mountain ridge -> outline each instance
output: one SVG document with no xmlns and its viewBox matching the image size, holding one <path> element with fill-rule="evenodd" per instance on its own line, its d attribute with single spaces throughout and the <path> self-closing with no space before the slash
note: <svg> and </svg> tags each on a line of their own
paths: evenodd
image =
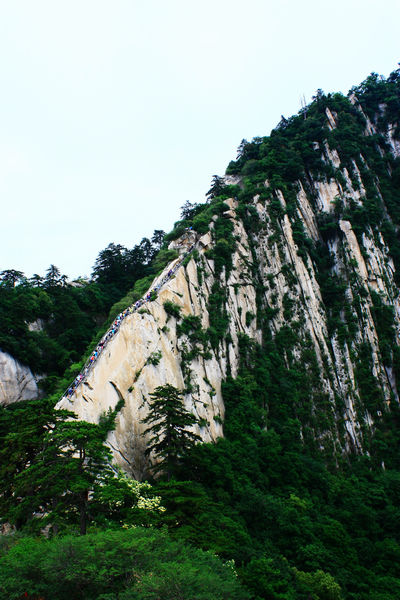
<svg viewBox="0 0 400 600">
<path fill-rule="evenodd" d="M 226 178 L 216 178 L 210 204 L 176 229 L 170 248 L 179 248 L 182 226 L 190 225 L 197 234 L 209 235 L 210 243 L 185 266 L 186 284 L 180 277 L 180 284 L 167 296 L 182 308 L 178 296 L 183 293 L 186 305 L 183 317 L 201 318 L 201 329 L 207 339 L 202 351 L 208 353 L 208 370 L 219 372 L 220 383 L 213 381 L 211 387 L 217 399 L 219 415 L 225 414 L 220 381 L 237 373 L 240 360 L 238 334 L 245 335 L 262 346 L 271 335 L 283 354 L 288 373 L 297 369 L 298 384 L 293 381 L 295 401 L 292 416 L 300 420 L 299 435 L 315 446 L 321 445 L 327 454 L 340 455 L 342 451 L 370 451 L 371 432 L 382 417 L 390 411 L 390 403 L 397 400 L 397 351 L 400 327 L 400 300 L 395 281 L 396 268 L 379 226 L 392 226 L 394 222 L 381 193 L 379 177 L 371 180 L 368 160 L 388 164 L 379 167 L 388 174 L 397 157 L 386 153 L 386 142 L 395 154 L 399 143 L 393 136 L 399 124 L 386 122 L 386 136 L 377 133 L 379 124 L 385 119 L 384 104 L 379 104 L 374 124 L 364 111 L 353 89 L 349 100 L 338 94 L 326 97 L 320 94 L 306 112 L 281 124 L 269 138 L 257 138 L 251 143 L 242 141 L 237 162 L 229 165 Z M 186 404 L 208 425 L 198 430 L 205 442 L 215 438 L 223 432 L 209 424 L 211 415 L 196 406 L 213 407 L 201 380 L 208 379 L 206 367 L 200 367 L 197 348 L 193 357 L 184 347 L 191 344 L 190 329 L 180 342 L 176 327 L 169 342 L 180 356 L 169 376 L 175 385 L 186 390 Z M 143 416 L 137 409 L 158 384 L 165 383 L 169 351 L 165 349 L 158 365 L 152 365 L 154 375 L 135 400 L 135 435 L 142 440 L 139 422 Z M 101 412 L 95 408 L 105 386 L 104 381 L 98 388 L 94 377 L 91 381 L 90 419 L 95 421 L 107 406 L 100 400 Z M 389 341 L 378 336 L 379 317 L 388 319 L 393 312 Z M 169 316 L 159 305 L 156 318 L 150 305 L 150 316 L 142 315 L 142 320 L 158 319 L 161 329 L 166 327 Z M 88 417 L 88 400 L 75 399 L 73 408 L 80 417 Z M 147 365 L 128 366 L 125 361 L 123 369 L 137 386 L 135 374 Z M 355 133 L 364 143 L 365 158 L 361 151 L 352 156 Z M 280 171 L 290 177 L 286 183 L 268 162 L 276 164 L 275 153 L 281 161 Z M 316 139 L 309 137 L 315 122 L 323 126 Z M 202 390 L 197 397 L 192 384 L 187 385 L 188 373 L 194 373 L 195 389 Z M 297 139 L 287 142 L 290 127 L 298 129 Z M 119 389 L 125 401 L 131 393 L 126 384 Z M 360 381 L 362 371 L 368 378 L 372 393 Z M 304 170 L 299 178 L 299 166 L 294 157 L 303 157 Z M 301 387 L 310 380 L 307 398 L 302 394 Z M 307 161 L 317 169 L 316 175 L 307 170 Z M 125 404 L 120 420 L 125 420 L 128 409 Z M 63 401 L 59 406 L 71 408 L 73 404 Z M 379 89 L 380 80 L 372 78 Z"/>
<path fill-rule="evenodd" d="M 270 136 L 243 140 L 224 177 L 214 176 L 206 204 L 186 203 L 172 233 L 158 237 L 158 254 L 148 239 L 131 252 L 111 244 L 97 259 L 94 281 L 74 290 L 73 323 L 83 325 L 76 307 L 109 291 L 105 301 L 95 305 L 103 310 L 122 289 L 105 325 L 90 343 L 86 356 L 90 358 L 112 323 L 119 323 L 80 384 L 59 399 L 84 366 L 84 361 L 71 364 L 78 352 L 61 356 L 53 368 L 70 365 L 46 399 L 14 403 L 0 410 L 0 506 L 5 519 L 21 532 L 36 532 L 46 521 L 56 542 L 68 531 L 93 529 L 103 549 L 112 551 L 111 563 L 121 556 L 114 545 L 125 528 L 132 528 L 132 538 L 140 538 L 139 524 L 149 532 L 167 526 L 171 537 L 219 555 L 235 567 L 235 575 L 246 588 L 239 597 L 270 600 L 387 600 L 400 596 L 400 413 L 398 387 L 400 375 L 400 155 L 400 73 L 399 69 L 386 79 L 373 74 L 348 95 L 318 93 L 311 104 L 291 119 L 283 119 Z M 157 457 L 149 453 L 156 429 L 143 429 L 155 393 L 164 383 L 174 387 L 197 422 L 192 431 L 201 435 L 202 443 L 190 444 L 169 463 L 169 474 L 157 471 Z M 66 283 L 53 270 L 34 291 L 26 281 L 15 285 L 16 272 L 7 272 L 2 287 L 11 311 L 13 298 L 22 308 L 25 292 L 45 304 L 46 310 L 14 313 L 13 331 L 25 332 L 27 323 L 68 307 Z M 16 573 L 25 572 L 18 549 L 37 546 L 29 538 L 21 546 L 16 535 L 15 552 L 6 553 L 8 585 L 24 593 Z M 81 582 L 87 565 L 77 573 L 69 551 L 61 559 Z M 70 310 L 61 336 L 71 344 L 79 327 L 69 329 Z M 140 589 L 142 578 L 134 582 L 113 582 L 113 590 L 126 585 Z M 159 565 L 150 579 L 169 583 Z M 195 242 L 195 246 L 172 276 L 168 275 Z M 149 300 L 134 311 L 127 309 L 149 294 Z M 94 578 L 109 568 L 89 566 Z M 93 597 L 111 589 L 107 581 Z M 23 328 L 16 316 L 29 314 Z M 48 539 L 39 552 L 56 546 Z M 191 599 L 197 584 L 191 584 L 186 592 Z M 172 569 L 174 584 L 181 565 Z M 99 315 L 89 301 L 92 318 Z M 31 343 L 40 331 L 26 337 Z M 167 538 L 159 545 L 170 548 Z M 113 464 L 106 462 L 112 450 Z"/>
</svg>

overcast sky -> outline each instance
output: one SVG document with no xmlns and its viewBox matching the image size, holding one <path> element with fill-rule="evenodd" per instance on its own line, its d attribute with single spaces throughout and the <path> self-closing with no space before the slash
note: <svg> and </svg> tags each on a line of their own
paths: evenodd
<svg viewBox="0 0 400 600">
<path fill-rule="evenodd" d="M 283 115 L 289 117 L 300 109 L 303 94 L 308 102 L 317 89 L 346 92 L 373 71 L 388 75 L 400 60 L 400 0 L 302 0 L 140 0 L 0 0 L 0 271 L 7 268 L 43 274 L 51 262 L 69 276 L 90 275 L 97 254 L 112 241 L 130 248 L 156 229 L 170 230 L 185 201 L 203 202 L 213 174 L 223 175 L 241 140 L 269 134 Z"/>
</svg>

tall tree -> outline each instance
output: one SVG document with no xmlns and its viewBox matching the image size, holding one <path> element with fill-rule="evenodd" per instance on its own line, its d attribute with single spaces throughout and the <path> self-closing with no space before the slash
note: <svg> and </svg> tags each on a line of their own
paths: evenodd
<svg viewBox="0 0 400 600">
<path fill-rule="evenodd" d="M 36 273 L 34 273 L 32 277 L 29 280 L 32 286 L 37 287 L 38 287 L 42 286 L 43 282 L 43 277 Z"/>
<path fill-rule="evenodd" d="M 127 250 L 123 245 L 111 243 L 105 249 L 100 252 L 96 260 L 93 270 L 93 278 L 100 283 L 113 283 L 118 282 L 125 273 L 125 259 Z"/>
<path fill-rule="evenodd" d="M 48 269 L 47 268 L 45 280 L 46 284 L 48 287 L 55 286 L 57 285 L 61 274 L 60 270 L 53 264 L 52 263 Z"/>
<path fill-rule="evenodd" d="M 16 443 L 12 468 L 13 472 L 6 473 L 5 486 L 2 497 L 3 514 L 11 523 L 32 528 L 43 527 L 44 522 L 51 523 L 54 529 L 67 523 L 79 524 L 79 530 L 82 535 L 86 533 L 90 495 L 95 489 L 114 474 L 109 464 L 110 452 L 104 443 L 104 438 L 114 419 L 114 414 L 104 416 L 99 425 L 74 420 L 74 414 L 67 411 L 56 411 L 49 408 L 43 419 L 31 420 L 31 428 L 36 437 L 34 445 Z M 5 442 L 13 442 L 13 433 L 5 433 Z"/>
<path fill-rule="evenodd" d="M 197 441 L 201 439 L 198 435 L 187 429 L 199 421 L 194 415 L 187 411 L 183 403 L 182 393 L 171 384 L 156 387 L 154 393 L 150 395 L 150 408 L 148 416 L 141 422 L 149 426 L 143 434 L 149 437 L 149 444 L 146 450 L 147 455 L 154 453 L 157 459 L 154 469 L 155 473 L 165 473 L 169 482 L 181 459 Z"/>
<path fill-rule="evenodd" d="M 154 248 L 154 253 L 156 254 L 161 248 L 165 236 L 165 232 L 162 230 L 154 230 L 153 237 L 152 235 L 151 242 Z"/>
<path fill-rule="evenodd" d="M 15 403 L 6 407 L 0 406 L 0 512 L 3 518 L 13 523 L 18 528 L 26 524 L 27 511 L 19 508 L 23 500 L 19 492 L 19 485 L 17 478 L 29 468 L 35 461 L 43 446 L 43 440 L 48 428 L 49 421 L 54 421 L 52 403 L 46 400 L 31 400 Z M 30 516 L 33 510 L 28 510 Z"/>
<path fill-rule="evenodd" d="M 15 287 L 16 283 L 24 279 L 24 273 L 20 271 L 12 269 L 6 269 L 8 270 L 3 270 L 0 274 L 0 281 L 2 285 L 10 286 L 11 287 Z"/>
<path fill-rule="evenodd" d="M 225 186 L 224 178 L 217 175 L 214 175 L 212 179 L 211 186 L 209 190 L 206 195 L 209 199 L 211 199 L 222 194 Z"/>
<path fill-rule="evenodd" d="M 195 215 L 200 211 L 203 205 L 201 204 L 195 203 L 191 203 L 188 199 L 181 208 L 181 213 L 180 218 L 183 220 L 192 220 Z"/>
</svg>

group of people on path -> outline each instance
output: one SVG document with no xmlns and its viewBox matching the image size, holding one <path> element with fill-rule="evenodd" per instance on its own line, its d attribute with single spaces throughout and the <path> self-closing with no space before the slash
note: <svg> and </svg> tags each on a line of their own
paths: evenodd
<svg viewBox="0 0 400 600">
<path fill-rule="evenodd" d="M 193 251 L 195 244 L 192 244 L 187 251 L 154 288 L 149 291 L 145 296 L 123 311 L 118 315 L 109 329 L 90 356 L 82 370 L 69 387 L 64 395 L 70 398 L 75 392 L 79 385 L 85 381 L 93 365 L 110 340 L 117 332 L 123 320 L 129 315 L 137 311 L 142 305 L 151 301 L 156 297 L 157 293 L 160 289 L 175 273 L 182 264 L 186 257 Z"/>
</svg>

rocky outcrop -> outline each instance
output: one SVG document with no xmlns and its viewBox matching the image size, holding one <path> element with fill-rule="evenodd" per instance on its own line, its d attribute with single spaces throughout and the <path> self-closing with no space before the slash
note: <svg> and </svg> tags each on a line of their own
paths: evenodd
<svg viewBox="0 0 400 600">
<path fill-rule="evenodd" d="M 160 289 L 156 300 L 148 303 L 140 310 L 125 318 L 117 334 L 108 344 L 84 383 L 80 385 L 70 398 L 64 397 L 57 407 L 72 410 L 81 418 L 91 422 L 97 422 L 101 413 L 114 408 L 119 400 L 123 398 L 125 405 L 118 415 L 116 428 L 109 436 L 108 441 L 118 464 L 137 478 L 143 477 L 146 472 L 144 427 L 141 422 L 148 412 L 148 398 L 157 386 L 167 383 L 187 392 L 184 396 L 186 407 L 198 417 L 200 424 L 196 429 L 204 441 L 214 440 L 223 434 L 224 406 L 221 391 L 221 384 L 228 371 L 235 376 L 238 366 L 238 333 L 241 332 L 261 341 L 261 337 L 254 320 L 246 322 L 246 314 L 255 310 L 255 292 L 246 263 L 250 264 L 252 259 L 243 225 L 235 219 L 236 201 L 228 200 L 236 236 L 240 239 L 233 257 L 233 268 L 227 281 L 220 282 L 229 289 L 228 308 L 231 317 L 229 331 L 232 341 L 227 350 L 221 346 L 217 352 L 210 347 L 195 347 L 189 336 L 179 330 L 180 321 L 190 315 L 198 317 L 204 330 L 210 326 L 207 302 L 214 279 L 214 261 L 205 255 L 212 245 L 212 233 L 196 238 L 197 253 Z M 194 240 L 194 234 L 186 232 L 179 242 L 172 244 L 175 249 L 186 249 Z M 167 313 L 163 305 L 168 300 L 180 308 L 181 318 L 177 319 Z M 152 284 L 152 290 L 174 266 L 174 260 Z M 248 285 L 243 281 L 247 277 Z"/>
<path fill-rule="evenodd" d="M 70 397 L 64 397 L 58 406 L 75 411 L 80 418 L 97 423 L 101 413 L 114 408 L 120 399 L 124 401 L 115 429 L 107 438 L 117 463 L 137 478 L 144 477 L 147 467 L 144 452 L 146 442 L 142 420 L 147 414 L 149 396 L 157 386 L 168 383 L 184 391 L 185 406 L 199 418 L 197 431 L 206 442 L 223 435 L 224 404 L 221 389 L 222 381 L 229 375 L 236 376 L 240 363 L 239 342 L 241 334 L 263 345 L 267 332 L 272 341 L 290 331 L 290 342 L 280 350 L 288 372 L 297 372 L 307 391 L 308 413 L 301 421 L 302 431 L 311 430 L 321 448 L 336 452 L 363 450 L 366 428 L 372 428 L 399 397 L 393 359 L 382 336 L 384 328 L 394 344 L 400 342 L 400 295 L 395 280 L 395 266 L 383 234 L 371 225 L 354 227 L 349 216 L 364 205 L 370 196 L 384 201 L 377 178 L 371 183 L 366 159 L 361 154 L 344 165 L 340 153 L 325 141 L 312 145 L 329 175 L 314 177 L 310 174 L 284 192 L 259 177 L 257 191 L 241 205 L 237 198 L 226 200 L 223 215 L 211 217 L 208 233 L 200 237 L 189 229 L 169 246 L 182 254 L 195 243 L 195 251 L 160 289 L 157 298 L 125 318 L 118 332 L 101 354 L 86 380 Z M 201 343 L 191 335 L 189 317 L 197 319 L 203 331 L 213 326 L 209 301 L 217 285 L 223 292 L 223 309 L 229 318 L 224 337 L 219 344 Z M 216 269 L 214 250 L 217 244 L 214 233 L 219 218 L 229 220 L 233 227 L 234 247 L 229 268 Z M 366 402 L 361 391 L 363 372 L 373 376 L 368 385 L 377 389 L 373 402 Z M 338 114 L 326 108 L 327 129 L 334 133 L 339 126 Z M 238 176 L 225 177 L 225 185 L 245 187 L 247 183 Z M 365 136 L 376 135 L 376 128 L 365 115 Z M 149 287 L 153 290 L 174 266 L 175 260 Z M 164 304 L 171 301 L 180 312 L 180 317 L 167 311 Z M 395 155 L 398 143 L 389 128 L 388 138 Z M 393 309 L 392 326 L 382 325 L 379 314 L 386 319 Z"/>
<path fill-rule="evenodd" d="M 19 362 L 9 354 L 0 351 L 0 404 L 5 405 L 24 400 L 31 400 L 40 397 L 40 391 L 37 384 L 40 378 L 32 373 L 28 367 Z"/>
</svg>

